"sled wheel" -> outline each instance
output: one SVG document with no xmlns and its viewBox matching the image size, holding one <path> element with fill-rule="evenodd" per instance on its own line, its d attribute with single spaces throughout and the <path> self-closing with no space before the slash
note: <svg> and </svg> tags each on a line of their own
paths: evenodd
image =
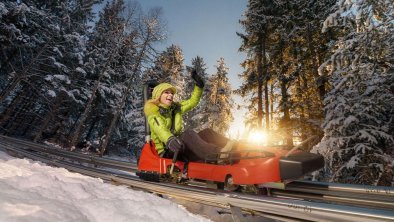
<svg viewBox="0 0 394 222">
<path fill-rule="evenodd" d="M 232 192 L 235 191 L 236 191 L 241 187 L 238 185 L 233 183 L 233 179 L 231 175 L 228 175 L 226 178 L 225 182 L 224 186 L 225 184 L 225 189 Z"/>
</svg>

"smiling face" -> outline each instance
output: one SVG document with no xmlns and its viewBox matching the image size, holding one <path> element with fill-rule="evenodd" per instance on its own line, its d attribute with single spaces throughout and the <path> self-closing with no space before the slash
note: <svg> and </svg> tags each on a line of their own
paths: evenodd
<svg viewBox="0 0 394 222">
<path fill-rule="evenodd" d="M 163 91 L 160 97 L 160 103 L 164 104 L 168 106 L 170 106 L 171 105 L 173 101 L 173 97 L 174 95 L 171 89 L 166 89 L 168 90 Z"/>
</svg>

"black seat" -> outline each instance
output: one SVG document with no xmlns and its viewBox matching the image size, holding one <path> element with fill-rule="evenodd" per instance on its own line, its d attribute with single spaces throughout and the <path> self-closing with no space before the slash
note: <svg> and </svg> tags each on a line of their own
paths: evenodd
<svg viewBox="0 0 394 222">
<path fill-rule="evenodd" d="M 282 180 L 289 179 L 297 179 L 303 176 L 308 173 L 321 169 L 324 165 L 324 159 L 322 155 L 306 152 L 302 152 L 298 153 L 295 153 L 285 157 L 281 157 L 280 162 L 280 174 Z"/>
</svg>

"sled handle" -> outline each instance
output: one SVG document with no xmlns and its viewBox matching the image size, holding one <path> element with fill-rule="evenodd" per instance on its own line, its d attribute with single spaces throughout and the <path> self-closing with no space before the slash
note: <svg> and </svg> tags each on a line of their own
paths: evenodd
<svg viewBox="0 0 394 222">
<path fill-rule="evenodd" d="M 290 155 L 296 150 L 300 148 L 307 143 L 314 140 L 318 138 L 318 136 L 314 135 L 310 137 L 299 144 L 291 149 L 285 156 L 286 157 L 288 157 Z"/>
<path fill-rule="evenodd" d="M 172 164 L 170 170 L 170 175 L 174 174 L 173 173 L 174 166 L 177 160 L 177 155 L 178 157 L 179 150 L 175 152 L 172 160 Z"/>
</svg>

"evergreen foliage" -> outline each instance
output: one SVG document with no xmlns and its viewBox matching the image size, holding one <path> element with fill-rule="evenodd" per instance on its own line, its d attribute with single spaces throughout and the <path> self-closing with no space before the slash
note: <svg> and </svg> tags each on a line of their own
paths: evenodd
<svg viewBox="0 0 394 222">
<path fill-rule="evenodd" d="M 113 150 L 119 152 L 118 148 L 128 148 L 134 150 L 140 149 L 143 142 L 143 126 L 141 74 L 142 68 L 148 64 L 155 52 L 151 44 L 164 38 L 159 9 L 152 9 L 147 15 L 143 14 L 137 4 L 126 5 L 120 0 L 108 2 L 101 13 L 93 29 L 89 29 L 88 24 L 94 18 L 90 7 L 102 1 L 88 0 L 71 0 L 67 1 L 23 1 L 19 4 L 14 1 L 0 2 L 0 30 L 1 52 L 5 59 L 1 59 L 0 73 L 1 104 L 0 110 L 2 114 L 0 120 L 1 132 L 6 135 L 27 137 L 37 141 L 43 140 L 67 147 L 75 146 L 87 149 L 92 147 L 105 152 L 107 144 L 111 143 Z"/>
<path fill-rule="evenodd" d="M 1 21 L 2 36 L 1 41 L 2 55 L 6 58 L 1 66 L 3 88 L 0 100 L 2 104 L 3 114 L 0 122 L 4 133 L 10 135 L 28 136 L 37 139 L 41 138 L 45 128 L 50 126 L 56 133 L 59 125 L 66 119 L 56 120 L 56 124 L 50 125 L 59 111 L 61 103 L 80 102 L 75 96 L 76 91 L 71 86 L 75 81 L 78 73 L 74 71 L 76 65 L 81 61 L 83 44 L 83 35 L 80 31 L 87 28 L 83 25 L 91 15 L 86 5 L 82 8 L 83 1 L 72 1 L 54 2 L 45 5 L 43 1 L 24 1 L 18 4 L 13 1 L 5 1 L 0 7 L 2 12 Z"/>
<path fill-rule="evenodd" d="M 323 32 L 333 28 L 341 30 L 342 34 L 332 47 L 333 51 L 332 57 L 322 64 L 320 71 L 329 75 L 333 87 L 326 97 L 325 102 L 326 119 L 323 125 L 325 134 L 323 140 L 313 149 L 325 156 L 327 160 L 325 169 L 319 176 L 330 178 L 330 181 L 336 181 L 340 182 L 379 185 L 391 185 L 393 179 L 394 123 L 394 92 L 393 88 L 394 74 L 394 49 L 393 45 L 394 39 L 394 10 L 391 1 L 338 1 L 335 7 L 336 11 L 328 16 L 323 27 Z"/>
<path fill-rule="evenodd" d="M 258 115 L 252 119 L 256 119 L 257 128 L 263 128 L 263 113 L 265 114 L 265 128 L 270 129 L 269 120 L 268 84 L 270 77 L 267 71 L 268 66 L 267 61 L 267 48 L 272 40 L 270 34 L 274 28 L 277 17 L 275 15 L 277 8 L 276 2 L 255 0 L 250 0 L 248 3 L 248 8 L 244 15 L 244 19 L 240 21 L 241 24 L 244 28 L 246 33 L 237 33 L 243 41 L 239 51 L 246 52 L 248 56 L 246 60 L 242 65 L 245 69 L 244 73 L 240 75 L 245 81 L 237 92 L 244 97 L 251 93 L 252 93 L 251 104 L 250 108 L 257 104 L 256 114 Z M 265 110 L 263 111 L 263 89 L 265 94 L 264 100 Z"/>
<path fill-rule="evenodd" d="M 230 123 L 233 121 L 233 116 L 231 111 L 234 105 L 232 97 L 231 98 L 232 91 L 231 87 L 228 81 L 228 69 L 223 58 L 220 58 L 217 65 L 217 69 L 216 73 L 212 75 L 210 79 L 208 84 L 210 92 L 210 96 L 208 102 L 207 111 L 209 114 L 209 128 L 210 128 L 219 133 L 224 135 L 228 131 Z"/>
<path fill-rule="evenodd" d="M 185 90 L 185 83 L 186 83 L 184 75 L 185 67 L 184 62 L 184 58 L 183 53 L 180 47 L 175 45 L 171 45 L 158 56 L 154 62 L 154 66 L 145 73 L 145 79 L 152 79 L 158 82 L 166 82 L 172 84 L 178 90 L 175 96 L 175 100 L 179 101 L 187 97 Z"/>
<path fill-rule="evenodd" d="M 323 135 L 320 126 L 323 116 L 323 99 L 325 95 L 325 91 L 328 86 L 325 76 L 318 76 L 318 66 L 327 55 L 326 49 L 333 34 L 321 34 L 320 30 L 323 22 L 322 18 L 328 14 L 329 6 L 333 4 L 333 0 L 321 1 L 309 1 L 305 0 L 295 1 L 282 1 L 270 2 L 250 0 L 243 20 L 240 21 L 245 30 L 246 34 L 237 33 L 243 40 L 240 50 L 247 53 L 247 59 L 241 64 L 245 71 L 239 76 L 244 80 L 242 85 L 236 92 L 251 101 L 248 107 L 250 111 L 245 122 L 248 128 L 260 128 L 259 124 L 262 120 L 262 111 L 265 117 L 265 127 L 276 134 L 282 135 L 282 140 L 289 145 L 293 145 L 293 138 L 298 136 L 302 141 L 312 135 Z M 262 94 L 264 90 L 264 103 Z"/>
</svg>

